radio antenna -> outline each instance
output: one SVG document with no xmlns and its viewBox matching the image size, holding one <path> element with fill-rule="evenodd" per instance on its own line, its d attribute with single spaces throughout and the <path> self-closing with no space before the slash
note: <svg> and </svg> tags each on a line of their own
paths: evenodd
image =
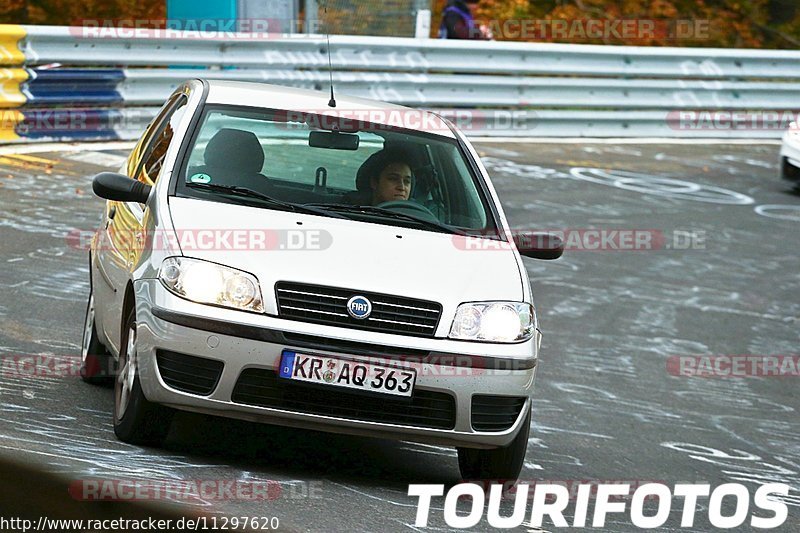
<svg viewBox="0 0 800 533">
<path fill-rule="evenodd" d="M 327 106 L 334 108 L 336 107 L 336 103 L 334 95 L 334 91 L 332 75 L 331 50 L 330 45 L 330 36 L 329 25 L 327 14 L 327 2 L 326 0 L 324 9 L 326 21 L 325 23 L 326 29 L 327 51 L 329 66 L 330 88 L 330 92 L 331 96 Z"/>
</svg>

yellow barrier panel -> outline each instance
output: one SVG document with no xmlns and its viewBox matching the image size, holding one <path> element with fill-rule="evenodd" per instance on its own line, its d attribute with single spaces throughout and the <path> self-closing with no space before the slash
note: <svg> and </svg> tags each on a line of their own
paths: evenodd
<svg viewBox="0 0 800 533">
<path fill-rule="evenodd" d="M 20 112 L 16 110 L 0 110 L 0 143 L 19 140 L 20 136 L 16 132 L 16 126 L 24 120 L 24 115 Z"/>
<path fill-rule="evenodd" d="M 21 68 L 11 69 L 4 68 L 0 70 L 0 108 L 15 108 L 23 106 L 27 100 L 23 93 L 21 92 L 20 87 L 28 78 L 28 74 L 26 70 Z"/>
<path fill-rule="evenodd" d="M 0 24 L 0 66 L 19 66 L 23 65 L 25 61 L 25 57 L 18 45 L 19 41 L 25 37 L 27 33 L 24 27 L 20 25 L 14 25 Z"/>
</svg>

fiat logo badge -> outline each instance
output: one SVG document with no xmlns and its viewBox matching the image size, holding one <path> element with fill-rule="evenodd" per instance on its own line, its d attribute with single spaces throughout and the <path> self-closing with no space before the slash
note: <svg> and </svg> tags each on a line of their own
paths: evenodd
<svg viewBox="0 0 800 533">
<path fill-rule="evenodd" d="M 365 296 L 357 295 L 349 299 L 347 303 L 347 311 L 350 316 L 356 319 L 362 320 L 368 318 L 372 311 L 372 304 Z"/>
</svg>

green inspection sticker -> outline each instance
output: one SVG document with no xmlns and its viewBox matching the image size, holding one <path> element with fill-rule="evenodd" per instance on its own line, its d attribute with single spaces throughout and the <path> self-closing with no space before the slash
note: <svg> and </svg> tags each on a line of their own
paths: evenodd
<svg viewBox="0 0 800 533">
<path fill-rule="evenodd" d="M 207 174 L 203 173 L 197 173 L 192 175 L 189 179 L 190 182 L 195 183 L 211 183 L 211 176 Z"/>
</svg>

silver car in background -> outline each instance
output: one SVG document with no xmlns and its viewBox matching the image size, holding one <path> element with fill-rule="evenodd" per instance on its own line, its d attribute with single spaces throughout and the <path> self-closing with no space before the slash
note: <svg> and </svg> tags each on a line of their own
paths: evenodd
<svg viewBox="0 0 800 533">
<path fill-rule="evenodd" d="M 531 423 L 531 399 L 541 337 L 527 274 L 496 194 L 474 148 L 454 126 L 436 115 L 376 101 L 340 97 L 331 108 L 327 94 L 269 85 L 193 80 L 177 89 L 142 136 L 119 173 L 100 173 L 92 182 L 95 193 L 108 200 L 90 251 L 91 292 L 88 299 L 82 354 L 84 379 L 92 383 L 114 381 L 114 430 L 120 440 L 157 446 L 166 438 L 175 409 L 302 428 L 456 446 L 464 479 L 514 479 L 523 465 Z M 554 259 L 564 246 L 545 235 L 546 245 L 522 251 L 533 258 Z"/>
<path fill-rule="evenodd" d="M 779 160 L 780 177 L 786 180 L 793 182 L 796 187 L 800 187 L 800 127 L 796 122 L 792 122 L 784 133 L 782 139 Z"/>
</svg>

